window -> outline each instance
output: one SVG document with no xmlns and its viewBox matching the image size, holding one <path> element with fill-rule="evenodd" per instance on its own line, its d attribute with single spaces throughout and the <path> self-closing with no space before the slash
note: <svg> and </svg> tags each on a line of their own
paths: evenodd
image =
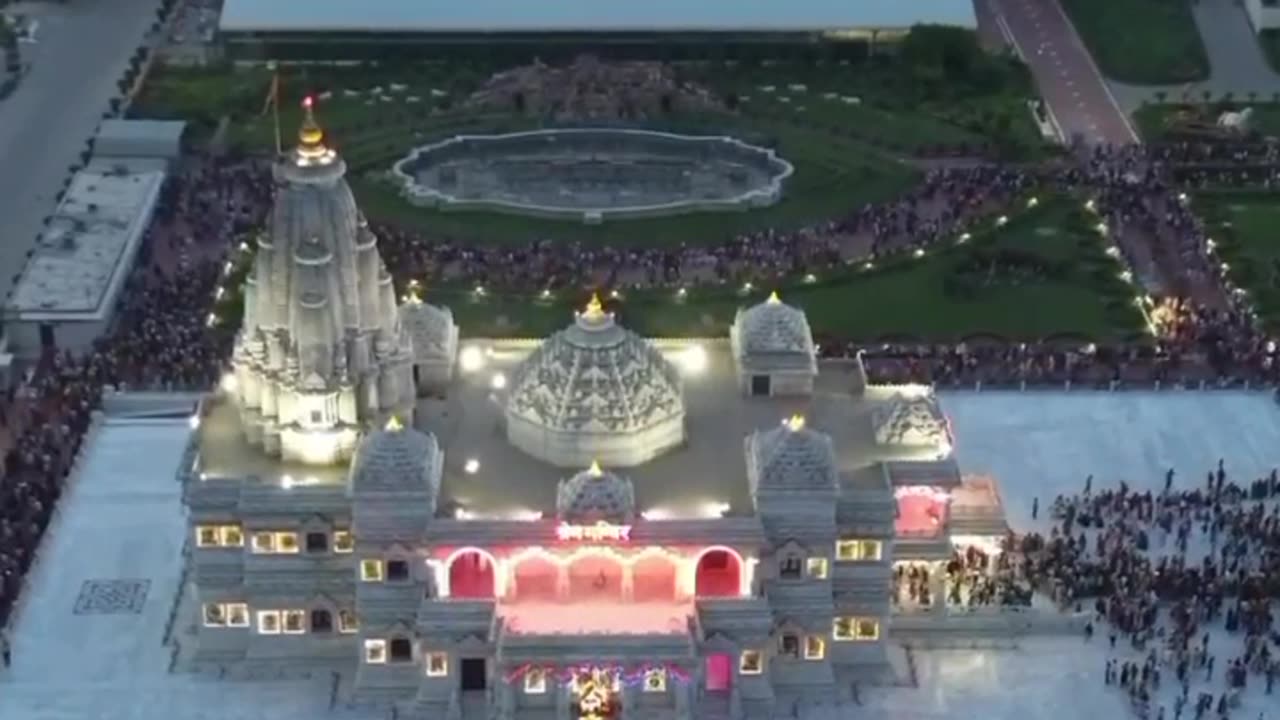
<svg viewBox="0 0 1280 720">
<path fill-rule="evenodd" d="M 763 669 L 763 654 L 758 650 L 743 650 L 740 656 L 739 673 L 746 675 L 754 675 L 761 674 Z"/>
<path fill-rule="evenodd" d="M 276 552 L 284 554 L 294 554 L 299 552 L 298 535 L 296 532 L 277 532 L 274 539 Z"/>
<path fill-rule="evenodd" d="M 282 610 L 283 622 L 283 631 L 287 634 L 302 634 L 306 632 L 306 612 L 302 610 Z"/>
<path fill-rule="evenodd" d="M 312 633 L 327 633 L 332 631 L 333 627 L 331 613 L 325 609 L 313 609 L 310 614 L 310 624 Z"/>
<path fill-rule="evenodd" d="M 339 610 L 338 615 L 338 629 L 340 633 L 348 634 L 357 632 L 359 628 L 358 620 L 354 612 L 350 610 Z"/>
<path fill-rule="evenodd" d="M 306 534 L 306 551 L 309 553 L 320 553 L 327 552 L 328 548 L 328 536 L 322 532 L 310 532 Z"/>
<path fill-rule="evenodd" d="M 816 579 L 826 579 L 829 574 L 829 567 L 827 558 L 823 557 L 809 557 L 806 563 L 806 570 L 809 577 Z"/>
<path fill-rule="evenodd" d="M 822 660 L 825 656 L 825 641 L 823 637 L 819 635 L 808 635 L 805 640 L 805 647 L 804 656 L 806 660 Z"/>
<path fill-rule="evenodd" d="M 876 540 L 854 540 L 844 539 L 836 542 L 836 556 L 839 561 L 877 561 L 881 559 L 881 542 Z"/>
<path fill-rule="evenodd" d="M 249 613 L 247 604 L 243 603 L 229 603 L 224 605 L 224 612 L 227 619 L 227 627 L 234 627 L 245 628 L 249 626 Z"/>
<path fill-rule="evenodd" d="M 843 641 L 874 641 L 879 639 L 879 621 L 872 618 L 836 617 L 833 623 L 833 635 L 836 640 Z"/>
<path fill-rule="evenodd" d="M 406 638 L 395 638 L 390 641 L 390 660 L 393 662 L 407 662 L 412 661 L 412 643 Z"/>
<path fill-rule="evenodd" d="M 779 641 L 779 655 L 795 659 L 798 659 L 800 651 L 800 637 L 793 633 L 787 633 L 780 636 Z"/>
<path fill-rule="evenodd" d="M 800 579 L 801 575 L 802 565 L 801 558 L 793 555 L 788 555 L 781 560 L 779 568 L 779 576 L 784 579 Z"/>
<path fill-rule="evenodd" d="M 367 664 L 383 664 L 387 662 L 387 644 L 385 640 L 381 639 L 366 639 L 364 642 L 364 659 Z"/>
<path fill-rule="evenodd" d="M 407 561 L 401 560 L 391 560 L 386 563 L 386 578 L 390 581 L 405 581 L 409 579 L 409 566 Z"/>
<path fill-rule="evenodd" d="M 243 547 L 243 534 L 239 525 L 227 525 L 219 527 L 220 542 L 223 547 Z"/>
<path fill-rule="evenodd" d="M 444 652 L 432 652 L 427 655 L 426 670 L 427 677 L 444 677 L 448 675 L 448 654 Z"/>
<path fill-rule="evenodd" d="M 658 693 L 665 692 L 667 688 L 667 674 L 665 668 L 652 668 L 645 671 L 643 686 L 643 691 L 649 693 Z"/>
<path fill-rule="evenodd" d="M 323 412 L 316 410 L 312 410 L 310 414 L 311 423 L 317 425 L 323 423 Z"/>
<path fill-rule="evenodd" d="M 279 634 L 281 617 L 279 610 L 262 610 L 257 613 L 258 632 L 261 634 Z"/>
<path fill-rule="evenodd" d="M 527 694 L 544 694 L 547 690 L 547 673 L 545 669 L 541 668 L 531 668 L 524 674 L 524 692 Z"/>
<path fill-rule="evenodd" d="M 218 534 L 218 528 L 214 526 L 197 526 L 196 533 L 197 547 L 216 547 L 220 545 Z"/>
<path fill-rule="evenodd" d="M 352 533 L 348 530 L 336 530 L 333 534 L 333 550 L 337 553 L 349 553 L 353 551 L 354 544 Z"/>
<path fill-rule="evenodd" d="M 367 582 L 381 582 L 384 578 L 384 566 L 382 560 L 372 559 L 361 560 L 360 568 L 361 580 Z"/>
<path fill-rule="evenodd" d="M 207 627 L 223 627 L 227 624 L 224 605 L 216 603 L 206 603 L 203 607 L 203 624 Z"/>
<path fill-rule="evenodd" d="M 274 535 L 269 532 L 257 532 L 252 535 L 251 548 L 254 553 L 271 553 L 275 552 Z"/>
<path fill-rule="evenodd" d="M 239 547 L 243 545 L 243 539 L 240 528 L 236 525 L 202 525 L 196 527 L 196 543 L 198 548 Z"/>
</svg>

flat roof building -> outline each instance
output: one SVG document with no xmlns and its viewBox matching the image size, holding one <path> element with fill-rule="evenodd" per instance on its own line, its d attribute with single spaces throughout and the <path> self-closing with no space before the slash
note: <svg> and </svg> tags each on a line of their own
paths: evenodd
<svg viewBox="0 0 1280 720">
<path fill-rule="evenodd" d="M 124 162 L 96 161 L 75 174 L 61 202 L 46 225 L 4 305 L 5 326 L 16 355 L 28 357 L 38 355 L 42 347 L 53 346 L 75 350 L 85 349 L 104 332 L 113 315 L 116 303 L 130 271 L 155 208 L 167 172 L 160 163 L 132 163 Z"/>
</svg>

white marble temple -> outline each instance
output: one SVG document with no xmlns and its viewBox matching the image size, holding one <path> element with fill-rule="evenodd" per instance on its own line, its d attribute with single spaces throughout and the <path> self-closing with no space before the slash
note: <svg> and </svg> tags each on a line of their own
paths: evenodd
<svg viewBox="0 0 1280 720">
<path fill-rule="evenodd" d="M 330 677 L 290 681 L 224 681 L 167 672 L 171 653 L 162 640 L 180 572 L 184 525 L 175 472 L 189 431 L 185 419 L 168 421 L 108 420 L 90 447 L 83 472 L 63 501 L 61 515 L 44 548 L 13 637 L 14 666 L 0 673 L 0 720 L 383 720 L 386 711 L 329 708 Z M 1042 511 L 1055 493 L 1076 491 L 1091 471 L 1100 486 L 1122 476 L 1139 485 L 1159 486 L 1166 467 L 1178 467 L 1181 481 L 1202 482 L 1203 473 L 1225 456 L 1232 476 L 1243 480 L 1268 471 L 1280 457 L 1280 411 L 1265 394 L 1198 393 L 1118 394 L 945 393 L 940 402 L 953 423 L 961 465 L 968 472 L 992 472 L 999 478 L 1014 527 L 1027 528 L 1032 497 L 1041 497 Z M 917 652 L 918 688 L 860 688 L 861 706 L 809 706 L 798 708 L 805 720 L 952 720 L 957 717 L 996 720 L 1117 720 L 1134 717 L 1120 691 L 1102 685 L 1106 632 L 1089 644 L 1075 637 L 1025 639 L 1018 649 Z M 152 583 L 139 615 L 77 615 L 72 612 L 84 581 L 140 578 Z M 1239 720 L 1280 720 L 1280 704 L 1253 680 L 1241 706 L 1230 716 Z M 1221 688 L 1221 670 L 1239 639 L 1219 637 L 1219 673 L 1205 689 Z M 779 717 L 792 717 L 790 704 L 778 707 Z"/>
</svg>

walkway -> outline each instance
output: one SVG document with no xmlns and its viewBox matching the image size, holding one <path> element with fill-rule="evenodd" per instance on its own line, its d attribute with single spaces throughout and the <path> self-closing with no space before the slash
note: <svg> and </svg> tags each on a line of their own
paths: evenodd
<svg viewBox="0 0 1280 720">
<path fill-rule="evenodd" d="M 1136 135 L 1069 21 L 1056 0 L 998 0 L 997 6 L 1018 52 L 1028 64 L 1038 83 L 1040 91 L 1062 136 L 1069 142 L 1077 138 L 1091 144 L 1104 143 L 1120 144 L 1136 141 Z"/>
<path fill-rule="evenodd" d="M 64 4 L 43 3 L 17 6 L 9 10 L 37 16 L 40 24 L 36 42 L 22 45 L 23 60 L 31 67 L 14 93 L 0 104 L 0 195 L 0 298 L 7 295 L 42 227 L 43 218 L 51 214 L 70 166 L 76 164 L 105 112 L 131 56 L 155 20 L 160 0 L 79 0 Z"/>
</svg>

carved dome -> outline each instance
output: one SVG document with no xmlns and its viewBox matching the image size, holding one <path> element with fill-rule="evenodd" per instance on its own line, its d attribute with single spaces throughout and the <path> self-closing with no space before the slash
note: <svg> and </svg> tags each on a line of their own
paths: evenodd
<svg viewBox="0 0 1280 720">
<path fill-rule="evenodd" d="M 830 436 L 807 427 L 803 417 L 795 416 L 783 422 L 779 427 L 765 431 L 756 431 L 748 440 L 748 456 L 749 474 L 753 491 L 834 490 L 837 482 L 836 458 Z"/>
<path fill-rule="evenodd" d="M 350 484 L 354 491 L 371 491 L 426 490 L 434 492 L 443 458 L 435 436 L 406 427 L 393 417 L 385 428 L 367 434 L 359 445 L 350 473 Z"/>
<path fill-rule="evenodd" d="M 897 393 L 872 413 L 876 443 L 884 445 L 925 446 L 950 446 L 950 435 L 946 418 L 932 395 Z"/>
<path fill-rule="evenodd" d="M 574 324 L 545 340 L 514 372 L 505 410 L 509 441 L 530 454 L 562 467 L 581 467 L 597 460 L 616 467 L 629 467 L 649 459 L 684 440 L 683 422 L 685 411 L 680 376 L 676 368 L 641 337 L 616 325 L 611 314 L 606 313 L 595 298 L 586 310 L 578 315 Z"/>
<path fill-rule="evenodd" d="M 634 490 L 631 482 L 613 473 L 602 470 L 598 464 L 594 463 L 590 467 L 559 483 L 557 494 L 557 517 L 562 521 L 584 524 L 598 522 L 629 523 L 633 520 L 635 512 Z"/>
<path fill-rule="evenodd" d="M 400 316 L 402 327 L 411 339 L 415 358 L 430 357 L 444 357 L 452 355 L 456 345 L 457 330 L 451 310 L 410 297 L 400 308 Z"/>
<path fill-rule="evenodd" d="M 748 354 L 789 353 L 807 355 L 815 354 L 810 326 L 803 310 L 782 302 L 776 292 L 772 293 L 766 301 L 739 312 L 735 321 L 741 351 Z"/>
</svg>

